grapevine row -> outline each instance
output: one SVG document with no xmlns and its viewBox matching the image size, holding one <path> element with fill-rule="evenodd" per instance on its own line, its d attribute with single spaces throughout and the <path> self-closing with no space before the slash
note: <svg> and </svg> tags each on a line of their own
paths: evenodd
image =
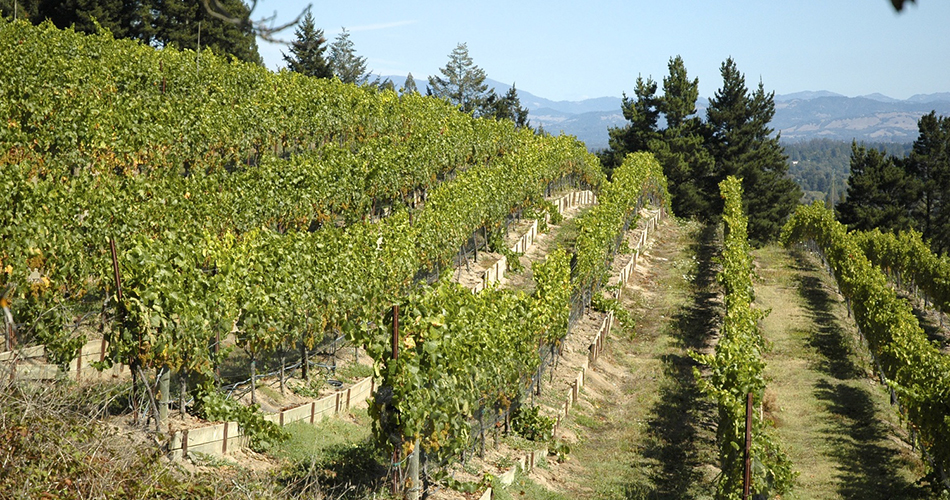
<svg viewBox="0 0 950 500">
<path fill-rule="evenodd" d="M 897 276 L 899 284 L 910 282 L 926 294 L 933 302 L 937 309 L 942 312 L 950 311 L 950 258 L 935 255 L 922 239 L 921 233 L 913 230 L 897 234 L 881 232 L 878 228 L 872 231 L 853 233 L 859 245 L 873 265 Z"/>
<path fill-rule="evenodd" d="M 384 92 L 264 70 L 202 54 L 200 75 L 193 71 L 194 53 L 167 48 L 160 51 L 125 41 L 0 21 L 3 83 L 0 104 L 9 118 L 0 131 L 3 200 L 0 204 L 0 264 L 3 301 L 21 327 L 19 333 L 46 343 L 55 362 L 67 363 L 84 340 L 69 328 L 79 317 L 98 311 L 110 346 L 106 362 L 169 368 L 205 384 L 218 360 L 208 346 L 232 332 L 251 358 L 298 343 L 313 346 L 327 331 L 342 330 L 359 342 L 373 342 L 364 331 L 395 295 L 410 287 L 420 270 L 441 268 L 478 227 L 496 225 L 514 209 L 539 202 L 548 184 L 567 178 L 596 187 L 602 176 L 595 158 L 570 137 L 544 138 L 502 122 L 474 119 L 434 99 Z M 396 203 L 383 221 L 364 220 L 367 191 L 379 200 L 395 194 L 373 193 L 373 186 L 395 187 L 401 197 L 422 186 L 427 198 L 422 209 Z M 109 321 L 115 290 L 108 241 L 116 240 L 124 295 Z"/>
<path fill-rule="evenodd" d="M 557 250 L 532 267 L 537 286 L 530 297 L 523 292 L 490 288 L 476 295 L 444 278 L 430 290 L 422 290 L 400 301 L 398 351 L 394 353 L 392 341 L 392 317 L 380 324 L 381 332 L 373 336 L 381 342 L 368 344 L 368 350 L 377 363 L 380 388 L 373 409 L 375 434 L 381 443 L 409 454 L 418 442 L 429 457 L 439 460 L 456 455 L 471 445 L 473 425 L 484 418 L 507 413 L 527 391 L 547 349 L 566 336 L 572 291 L 578 285 L 579 277 L 572 283 L 569 255 L 564 250 Z M 650 194 L 668 201 L 662 170 L 651 154 L 639 153 L 631 156 L 616 170 L 613 182 L 606 182 L 602 190 L 601 202 L 578 221 L 581 227 L 602 229 L 605 241 L 613 241 L 616 232 L 622 232 L 642 196 Z M 595 245 L 577 245 L 578 262 L 598 262 L 604 260 L 603 248 Z"/>
<path fill-rule="evenodd" d="M 811 206 L 801 206 L 783 229 L 782 241 L 789 245 L 802 242 L 813 241 L 827 259 L 841 292 L 850 301 L 856 322 L 890 387 L 897 393 L 909 422 L 917 432 L 921 441 L 930 452 L 938 469 L 946 473 L 950 468 L 950 359 L 943 355 L 927 338 L 907 301 L 899 299 L 881 270 L 873 266 L 864 253 L 857 237 L 847 233 L 846 227 L 835 220 L 833 214 L 817 203 Z"/>
<path fill-rule="evenodd" d="M 694 357 L 709 369 L 710 374 L 704 377 L 698 368 L 694 368 L 695 375 L 701 389 L 717 401 L 719 409 L 718 437 L 720 465 L 722 470 L 717 486 L 716 499 L 743 499 L 744 452 L 747 394 L 752 393 L 754 406 L 762 404 L 766 383 L 764 375 L 765 364 L 761 356 L 766 346 L 757 323 L 766 313 L 753 307 L 753 262 L 747 232 L 747 217 L 742 210 L 742 189 L 740 180 L 731 176 L 720 183 L 720 191 L 725 201 L 723 214 L 724 228 L 724 243 L 721 257 L 722 271 L 716 276 L 724 289 L 725 314 L 721 330 L 721 335 L 714 354 L 698 354 Z M 752 475 L 751 491 L 757 495 L 783 495 L 791 489 L 794 477 L 789 459 L 776 441 L 771 424 L 757 412 L 753 412 L 751 431 L 751 460 L 758 465 Z"/>
<path fill-rule="evenodd" d="M 628 155 L 624 162 L 623 167 L 615 172 L 613 182 L 606 184 L 599 195 L 597 204 L 578 220 L 576 283 L 579 288 L 597 288 L 606 281 L 612 253 L 619 246 L 619 240 L 648 197 L 655 205 L 669 208 L 666 180 L 661 167 L 652 154 L 640 152 Z"/>
</svg>

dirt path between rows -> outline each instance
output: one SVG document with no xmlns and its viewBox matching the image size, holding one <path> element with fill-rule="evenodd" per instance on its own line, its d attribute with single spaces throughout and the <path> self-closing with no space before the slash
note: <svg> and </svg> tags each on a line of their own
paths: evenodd
<svg viewBox="0 0 950 500">
<path fill-rule="evenodd" d="M 560 470 L 564 475 L 546 480 L 554 488 L 570 499 L 710 498 L 716 473 L 714 408 L 697 388 L 693 374 L 695 363 L 688 355 L 689 350 L 708 351 L 714 342 L 721 309 L 714 279 L 716 270 L 712 259 L 718 246 L 715 229 L 705 229 L 698 225 L 666 220 L 661 225 L 627 285 L 623 302 L 635 319 L 633 331 L 613 333 L 605 355 L 595 364 L 570 428 L 579 437 L 572 450 L 572 460 Z"/>
<path fill-rule="evenodd" d="M 637 320 L 632 333 L 614 335 L 604 357 L 596 363 L 568 428 L 575 437 L 570 461 L 533 475 L 548 493 L 525 498 L 576 499 L 712 499 L 719 470 L 715 439 L 717 409 L 696 387 L 691 351 L 708 352 L 714 348 L 722 312 L 719 288 L 715 281 L 719 236 L 714 228 L 666 220 L 657 234 L 626 290 L 624 304 Z M 874 379 L 870 361 L 831 279 L 809 256 L 773 246 L 756 251 L 756 306 L 772 312 L 760 324 L 771 349 L 766 355 L 768 384 L 765 409 L 775 421 L 779 440 L 786 449 L 799 476 L 789 499 L 915 499 L 935 497 L 927 486 L 916 483 L 925 473 L 917 452 L 912 449 L 885 388 Z"/>
<path fill-rule="evenodd" d="M 811 255 L 772 246 L 754 252 L 758 278 L 755 287 L 757 305 L 772 312 L 762 322 L 763 334 L 773 349 L 766 357 L 768 382 L 766 401 L 772 401 L 779 439 L 788 450 L 794 469 L 800 473 L 795 490 L 788 498 L 813 499 L 905 499 L 932 498 L 934 493 L 914 483 L 924 474 L 917 452 L 912 450 L 900 425 L 896 410 L 890 404 L 888 391 L 875 379 L 866 350 L 859 342 L 854 324 L 830 276 L 819 267 Z"/>
</svg>

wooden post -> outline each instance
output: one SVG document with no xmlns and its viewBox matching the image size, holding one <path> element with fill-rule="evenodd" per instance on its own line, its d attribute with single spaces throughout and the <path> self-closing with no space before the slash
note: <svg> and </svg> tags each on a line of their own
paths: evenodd
<svg viewBox="0 0 950 500">
<path fill-rule="evenodd" d="M 220 331 L 216 331 L 215 336 L 214 361 L 214 365 L 216 380 L 220 386 L 221 377 L 220 376 L 220 368 L 219 364 L 220 360 L 219 356 L 221 339 L 220 338 Z"/>
<path fill-rule="evenodd" d="M 168 415 L 168 409 L 170 401 L 170 367 L 167 365 L 162 366 L 158 382 L 158 414 L 159 422 L 156 424 L 160 427 L 162 423 L 166 422 Z"/>
<path fill-rule="evenodd" d="M 407 498 L 409 500 L 419 500 L 421 496 L 422 485 L 421 484 L 419 475 L 421 450 L 420 447 L 421 445 L 419 437 L 414 441 L 414 448 L 409 460 L 409 469 L 410 483 Z"/>
<path fill-rule="evenodd" d="M 14 329 L 15 325 L 12 315 L 4 296 L 1 301 L 3 302 L 2 309 L 4 317 L 5 329 L 5 351 L 13 351 L 15 344 L 15 333 Z"/>
<path fill-rule="evenodd" d="M 396 303 L 393 307 L 392 351 L 392 361 L 396 361 L 398 357 L 399 325 L 399 307 Z M 398 495 L 402 486 L 399 481 L 398 464 L 393 472 L 393 493 Z M 398 444 L 394 448 L 392 463 L 397 465 L 400 460 L 400 445 Z M 339 407 L 339 393 L 337 393 L 337 407 Z"/>
<path fill-rule="evenodd" d="M 397 360 L 398 356 L 399 327 L 399 308 L 398 304 L 393 306 L 393 321 L 392 342 L 393 340 L 392 360 Z"/>
<path fill-rule="evenodd" d="M 751 436 L 752 418 L 753 396 L 752 392 L 747 394 L 746 409 L 745 434 L 744 461 L 743 500 L 748 500 L 750 495 L 751 475 Z"/>
</svg>

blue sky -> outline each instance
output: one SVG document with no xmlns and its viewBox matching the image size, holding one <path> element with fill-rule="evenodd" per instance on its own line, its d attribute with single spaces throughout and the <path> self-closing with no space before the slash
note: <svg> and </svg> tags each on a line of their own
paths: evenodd
<svg viewBox="0 0 950 500">
<path fill-rule="evenodd" d="M 723 60 L 732 55 L 751 88 L 761 79 L 767 90 L 782 94 L 808 90 L 828 90 L 853 97 L 878 92 L 901 100 L 917 93 L 950 92 L 950 0 L 919 0 L 897 14 L 887 0 L 710 0 L 526 1 L 434 1 L 404 2 L 365 0 L 311 3 L 315 22 L 331 41 L 345 26 L 358 54 L 367 58 L 368 66 L 376 74 L 406 75 L 410 71 L 418 80 L 437 73 L 458 43 L 466 42 L 474 62 L 492 78 L 549 99 L 570 100 L 632 93 L 637 75 L 650 76 L 661 83 L 670 57 L 681 54 L 690 75 L 700 79 L 700 96 L 711 97 L 721 84 L 719 69 Z M 297 0 L 259 0 L 253 18 L 277 14 L 278 21 L 291 19 L 309 3 Z M 283 66 L 281 52 L 285 46 L 259 41 L 261 55 L 271 70 Z M 278 35 L 292 41 L 293 29 Z"/>
</svg>

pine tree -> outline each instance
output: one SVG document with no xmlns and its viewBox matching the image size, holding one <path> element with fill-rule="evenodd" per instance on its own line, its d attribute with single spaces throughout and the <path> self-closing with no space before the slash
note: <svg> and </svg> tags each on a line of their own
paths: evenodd
<svg viewBox="0 0 950 500">
<path fill-rule="evenodd" d="M 350 33 L 344 27 L 330 47 L 329 63 L 334 75 L 345 83 L 362 84 L 368 80 L 369 75 L 366 66 L 366 58 L 361 56 L 357 56 L 355 50 L 353 42 L 349 38 Z"/>
<path fill-rule="evenodd" d="M 657 103 L 658 111 L 664 115 L 667 123 L 667 128 L 679 128 L 690 117 L 696 114 L 696 102 L 699 96 L 698 86 L 699 82 L 698 78 L 689 81 L 684 61 L 681 56 L 677 55 L 668 62 L 669 76 L 663 78 L 664 95 Z M 698 117 L 694 117 L 692 121 L 698 121 Z"/>
<path fill-rule="evenodd" d="M 459 43 L 449 56 L 449 61 L 445 67 L 439 70 L 442 76 L 432 76 L 428 78 L 429 85 L 427 89 L 427 93 L 457 106 L 465 113 L 475 113 L 484 109 L 485 102 L 488 97 L 488 87 L 485 81 L 487 77 L 486 72 L 474 64 L 468 52 L 467 44 Z"/>
<path fill-rule="evenodd" d="M 12 18 L 16 7 L 17 17 L 37 24 L 48 19 L 59 28 L 73 27 L 77 31 L 94 34 L 100 27 L 108 30 L 116 38 L 134 39 L 157 48 L 169 46 L 193 50 L 199 47 L 198 33 L 200 24 L 200 45 L 202 49 L 209 48 L 218 54 L 234 56 L 243 61 L 262 64 L 257 45 L 257 35 L 271 40 L 272 35 L 284 28 L 270 28 L 265 21 L 256 22 L 251 19 L 251 9 L 244 0 L 0 0 L 0 16 Z M 250 5 L 256 6 L 258 2 L 254 1 Z"/>
<path fill-rule="evenodd" d="M 738 70 L 732 58 L 728 58 L 721 66 L 723 85 L 715 94 L 707 110 L 707 123 L 710 129 L 709 149 L 715 161 L 715 178 L 721 179 L 731 175 L 743 178 L 743 206 L 749 218 L 748 236 L 753 243 L 759 245 L 775 238 L 785 220 L 802 198 L 801 188 L 787 176 L 787 159 L 779 142 L 779 137 L 769 125 L 774 115 L 774 92 L 766 93 L 762 81 L 751 96 L 746 86 L 744 75 Z M 719 200 L 714 200 L 717 214 L 721 205 Z"/>
<path fill-rule="evenodd" d="M 411 72 L 407 76 L 401 92 L 401 94 L 419 93 L 416 85 L 415 80 Z"/>
<path fill-rule="evenodd" d="M 485 103 L 484 108 L 481 112 L 482 116 L 491 116 L 497 119 L 505 119 L 513 121 L 517 128 L 529 127 L 528 116 L 528 110 L 522 107 L 514 83 L 504 96 L 499 97 L 494 91 L 490 91 Z"/>
<path fill-rule="evenodd" d="M 947 250 L 950 243 L 950 188 L 950 117 L 938 117 L 933 111 L 918 120 L 919 135 L 906 162 L 908 174 L 913 180 L 915 194 L 913 198 L 918 200 L 912 207 L 912 215 L 925 240 L 930 240 L 932 248 L 938 253 Z"/>
<path fill-rule="evenodd" d="M 620 165 L 628 153 L 648 150 L 650 141 L 659 138 L 657 126 L 659 116 L 658 101 L 656 95 L 657 83 L 650 78 L 644 79 L 640 76 L 636 79 L 635 92 L 635 99 L 630 98 L 624 93 L 621 109 L 624 116 L 629 123 L 622 127 L 612 127 L 608 129 L 609 139 L 608 150 L 599 154 L 601 162 L 608 176 L 613 168 Z"/>
<path fill-rule="evenodd" d="M 396 92 L 396 88 L 394 82 L 389 78 L 382 79 L 378 75 L 372 84 L 372 85 L 379 90 L 386 90 Z"/>
<path fill-rule="evenodd" d="M 912 179 L 904 169 L 903 161 L 887 155 L 877 149 L 860 146 L 853 142 L 850 167 L 851 171 L 848 183 L 847 198 L 836 207 L 839 220 L 851 229 L 866 230 L 877 228 L 884 230 L 905 230 L 913 227 L 910 205 L 915 199 Z"/>
<path fill-rule="evenodd" d="M 663 79 L 664 96 L 656 100 L 656 108 L 666 119 L 667 126 L 657 138 L 649 140 L 649 148 L 663 167 L 677 215 L 688 217 L 692 216 L 707 217 L 712 213 L 710 207 L 715 199 L 719 199 L 718 180 L 713 175 L 714 160 L 705 147 L 705 126 L 696 114 L 696 101 L 698 97 L 698 79 L 689 80 L 684 62 L 679 55 L 669 61 L 669 76 Z"/>
<path fill-rule="evenodd" d="M 296 40 L 291 43 L 289 48 L 291 55 L 283 54 L 283 59 L 287 62 L 289 70 L 313 77 L 320 78 L 332 78 L 332 71 L 323 55 L 326 49 L 326 41 L 323 30 L 315 27 L 314 20 L 309 10 L 295 31 Z"/>
<path fill-rule="evenodd" d="M 18 2 L 18 18 L 24 19 L 24 3 L 34 11 L 33 20 L 40 21 L 48 19 L 59 28 L 73 27 L 77 31 L 87 33 L 95 33 L 98 25 L 108 30 L 117 38 L 138 38 L 147 32 L 147 28 L 136 23 L 137 19 L 141 13 L 142 1 L 113 0 L 36 0 L 31 2 Z M 13 15 L 11 2 L 9 14 Z M 4 14 L 8 13 L 4 8 Z"/>
<path fill-rule="evenodd" d="M 181 0 L 143 0 L 144 7 L 138 11 L 145 16 L 138 28 L 140 34 L 139 39 L 153 46 L 160 47 L 173 45 L 181 49 L 199 49 L 199 32 L 201 50 L 209 48 L 218 54 L 232 55 L 243 61 L 262 64 L 250 18 L 250 11 L 242 0 L 218 0 L 208 3 Z M 221 19 L 209 12 L 209 8 L 219 9 L 216 13 L 242 21 L 238 24 Z"/>
</svg>

